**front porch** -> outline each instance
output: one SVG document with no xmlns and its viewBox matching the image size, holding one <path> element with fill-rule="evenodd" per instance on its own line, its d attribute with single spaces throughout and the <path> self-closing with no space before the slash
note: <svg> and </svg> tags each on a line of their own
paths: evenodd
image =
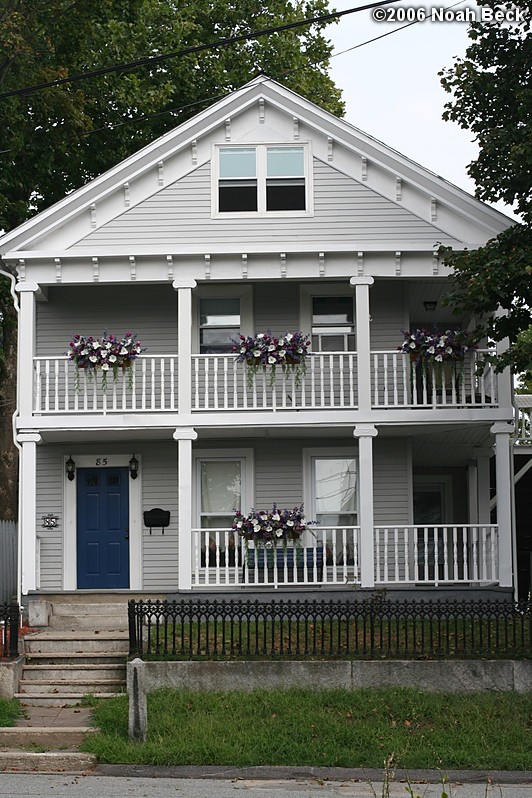
<svg viewBox="0 0 532 798">
<path fill-rule="evenodd" d="M 360 527 L 334 527 L 316 529 L 311 533 L 314 541 L 295 546 L 259 547 L 237 538 L 231 529 L 193 529 L 191 588 L 259 587 L 266 586 L 276 588 L 290 585 L 306 587 L 362 586 L 363 571 L 370 577 L 371 587 L 469 585 L 499 585 L 498 526 L 490 524 L 458 524 L 430 526 L 409 525 L 375 527 L 372 541 L 373 567 L 364 562 L 360 542 Z"/>
</svg>

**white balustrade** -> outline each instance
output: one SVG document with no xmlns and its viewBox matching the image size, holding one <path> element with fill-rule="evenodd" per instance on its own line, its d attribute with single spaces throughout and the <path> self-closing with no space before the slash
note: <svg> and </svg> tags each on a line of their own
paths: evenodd
<svg viewBox="0 0 532 798">
<path fill-rule="evenodd" d="M 360 582 L 359 543 L 360 531 L 358 527 L 320 527 L 314 529 L 299 545 L 279 546 L 270 548 L 264 546 L 256 547 L 252 542 L 246 543 L 237 537 L 231 529 L 192 529 L 192 587 L 210 587 L 270 585 L 274 587 L 288 584 L 311 585 L 342 585 Z"/>
<path fill-rule="evenodd" d="M 73 363 L 66 357 L 34 357 L 34 410 L 35 414 L 154 412 L 177 411 L 177 357 L 173 355 L 150 355 L 139 356 L 128 368 L 119 370 L 116 379 L 111 369 L 106 372 L 106 388 L 102 383 L 104 372 L 81 369 L 77 371 Z"/>
<path fill-rule="evenodd" d="M 516 394 L 514 398 L 515 406 L 515 442 L 519 445 L 532 446 L 532 395 Z"/>
<path fill-rule="evenodd" d="M 425 583 L 433 585 L 465 583 L 498 583 L 498 527 L 494 525 L 476 524 L 427 526 L 423 525 L 374 527 L 375 584 L 388 584 Z"/>
<path fill-rule="evenodd" d="M 357 408 L 357 396 L 356 352 L 328 352 L 313 354 L 307 358 L 306 373 L 298 380 L 296 373 L 289 367 L 285 372 L 278 366 L 273 373 L 270 367 L 260 369 L 249 382 L 245 364 L 237 362 L 235 355 L 212 354 L 192 356 L 192 382 L 193 386 L 192 407 L 194 411 L 233 411 L 251 410 L 326 409 Z"/>
<path fill-rule="evenodd" d="M 432 365 L 426 368 L 411 362 L 408 355 L 393 351 L 375 351 L 371 353 L 372 370 L 372 407 L 377 408 L 426 407 L 450 408 L 468 406 L 484 407 L 497 405 L 497 379 L 493 368 L 482 360 L 488 351 L 478 350 L 470 353 L 464 360 Z"/>
</svg>

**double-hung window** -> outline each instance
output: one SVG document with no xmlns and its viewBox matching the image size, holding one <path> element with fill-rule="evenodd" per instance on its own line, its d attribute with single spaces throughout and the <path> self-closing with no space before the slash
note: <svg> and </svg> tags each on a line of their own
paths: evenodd
<svg viewBox="0 0 532 798">
<path fill-rule="evenodd" d="M 241 323 L 240 312 L 240 299 L 236 297 L 222 297 L 218 298 L 199 298 L 199 314 L 200 354 L 222 354 L 231 352 L 233 346 L 232 339 L 237 339 L 240 332 Z"/>
<path fill-rule="evenodd" d="M 307 213 L 309 209 L 309 198 L 307 152 L 304 145 L 257 145 L 255 146 L 223 146 L 216 149 L 217 165 L 215 172 L 217 182 L 216 193 L 217 213 L 222 215 L 235 213 L 242 214 L 262 214 Z"/>
<path fill-rule="evenodd" d="M 355 347 L 353 296 L 313 296 L 312 301 L 312 339 L 314 351 L 353 351 Z"/>
</svg>

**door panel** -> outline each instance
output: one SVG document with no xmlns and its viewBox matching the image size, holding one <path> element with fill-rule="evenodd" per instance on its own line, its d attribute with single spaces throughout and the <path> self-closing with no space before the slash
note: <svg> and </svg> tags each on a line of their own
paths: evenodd
<svg viewBox="0 0 532 798">
<path fill-rule="evenodd" d="M 129 542 L 128 538 L 129 516 L 129 494 L 128 469 L 124 467 L 116 468 L 78 468 L 77 473 L 77 583 L 78 589 L 117 588 L 129 588 Z"/>
</svg>

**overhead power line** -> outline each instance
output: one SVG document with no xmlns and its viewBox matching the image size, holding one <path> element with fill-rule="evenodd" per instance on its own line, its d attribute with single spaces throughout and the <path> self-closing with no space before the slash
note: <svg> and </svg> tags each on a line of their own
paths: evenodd
<svg viewBox="0 0 532 798">
<path fill-rule="evenodd" d="M 347 15 L 393 3 L 400 0 L 380 0 L 363 6 L 306 19 L 236 36 L 226 38 L 213 42 L 185 48 L 181 50 L 155 56 L 151 56 L 134 61 L 102 68 L 59 79 L 0 93 L 0 99 L 19 95 L 30 94 L 43 89 L 76 82 L 90 78 L 123 71 L 129 71 L 139 67 L 163 62 L 175 58 L 203 51 L 227 46 L 232 44 L 273 34 L 321 22 L 331 21 Z"/>
</svg>

